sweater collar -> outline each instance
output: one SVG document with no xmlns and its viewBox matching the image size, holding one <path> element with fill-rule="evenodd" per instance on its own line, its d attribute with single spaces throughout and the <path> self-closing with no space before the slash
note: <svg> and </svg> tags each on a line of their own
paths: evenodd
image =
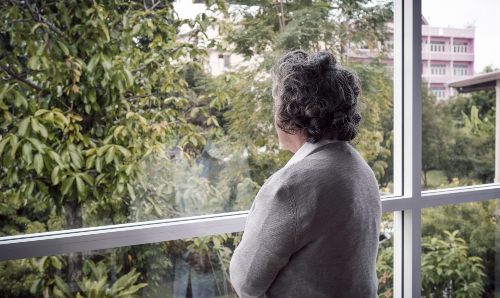
<svg viewBox="0 0 500 298">
<path fill-rule="evenodd" d="M 327 144 L 334 142 L 341 142 L 340 140 L 324 139 L 316 143 L 311 143 L 306 141 L 294 154 L 283 168 L 290 166 L 292 164 L 297 162 L 301 160 L 306 156 L 310 154 L 313 150 Z"/>
</svg>

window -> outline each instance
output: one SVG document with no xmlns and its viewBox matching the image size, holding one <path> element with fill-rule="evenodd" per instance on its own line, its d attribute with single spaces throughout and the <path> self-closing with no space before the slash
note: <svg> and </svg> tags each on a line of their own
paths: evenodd
<svg viewBox="0 0 500 298">
<path fill-rule="evenodd" d="M 439 99 L 441 99 L 445 98 L 445 88 L 443 87 L 432 87 L 431 90 L 434 95 L 435 96 Z"/>
<path fill-rule="evenodd" d="M 231 59 L 230 61 L 231 55 L 229 54 L 225 54 L 224 57 L 224 67 L 226 68 L 230 68 L 231 66 Z"/>
<path fill-rule="evenodd" d="M 422 114 L 421 175 L 417 182 L 422 190 L 421 200 L 425 206 L 421 211 L 421 231 L 419 235 L 421 291 L 417 295 L 424 297 L 448 297 L 464 295 L 468 297 L 493 297 L 498 292 L 499 276 L 494 274 L 499 271 L 498 252 L 500 236 L 498 187 L 500 166 L 495 165 L 495 156 L 500 154 L 500 147 L 495 147 L 495 120 L 496 115 L 495 92 L 492 88 L 471 85 L 478 76 L 471 77 L 477 68 L 480 74 L 491 71 L 486 67 L 488 58 L 485 49 L 498 49 L 487 34 L 480 33 L 485 27 L 462 26 L 461 21 L 452 22 L 434 1 L 424 0 L 422 4 L 422 15 L 436 21 L 435 27 L 441 27 L 443 36 L 456 38 L 453 43 L 453 53 L 443 53 L 439 59 L 452 67 L 454 78 L 440 77 L 428 77 L 420 89 Z M 454 11 L 470 11 L 470 4 L 443 1 L 441 5 L 455 5 Z M 467 16 L 477 20 L 483 18 L 484 11 Z M 471 55 L 456 55 L 456 53 L 467 53 L 472 50 L 477 51 Z M 495 18 L 489 18 L 488 23 L 499 23 Z"/>
<path fill-rule="evenodd" d="M 247 210 L 265 179 L 286 163 L 291 154 L 286 152 L 278 159 L 274 156 L 278 149 L 274 129 L 267 120 L 271 99 L 267 87 L 270 82 L 266 68 L 272 60 L 269 47 L 248 48 L 248 40 L 257 43 L 260 37 L 235 33 L 244 22 L 237 21 L 212 11 L 204 3 L 176 2 L 178 22 L 163 23 L 160 10 L 152 10 L 151 18 L 140 20 L 142 11 L 138 6 L 123 16 L 112 7 L 106 7 L 115 13 L 113 22 L 126 22 L 133 18 L 132 28 L 114 28 L 109 38 L 129 34 L 108 44 L 109 48 L 96 47 L 60 39 L 57 50 L 32 52 L 38 45 L 47 43 L 48 36 L 23 31 L 31 40 L 28 46 L 14 37 L 11 55 L 18 57 L 10 61 L 0 86 L 4 98 L 18 98 L 6 102 L 7 110 L 0 142 L 3 176 L 0 180 L 0 188 L 12 208 L 5 215 L 4 236 L 132 223 Z M 374 70 L 367 78 L 385 92 L 365 92 L 364 96 L 378 107 L 379 115 L 366 115 L 374 118 L 374 126 L 381 137 L 364 148 L 379 179 L 381 192 L 392 193 L 392 173 L 389 169 L 392 152 L 392 71 L 379 66 L 375 57 L 368 57 L 370 66 L 366 67 L 366 59 L 339 56 L 339 62 L 360 73 Z M 381 30 L 389 43 L 393 35 L 387 25 L 392 22 L 391 14 L 381 15 L 380 22 L 370 31 Z M 276 51 L 288 48 L 288 42 L 299 42 L 303 45 L 312 42 L 292 39 L 285 43 L 273 34 L 263 43 L 271 43 Z M 323 43 L 324 31 L 315 37 L 313 48 L 334 48 L 339 46 L 339 39 Z M 218 78 L 223 71 L 237 66 L 241 71 L 225 80 Z M 379 38 L 366 32 L 364 44 L 376 44 Z M 211 27 L 192 21 L 209 15 Z M 85 55 L 73 61 L 65 59 L 79 51 L 86 51 Z M 256 7 L 248 5 L 239 17 L 245 17 Z M 18 222 L 14 209 L 23 214 L 27 222 Z M 165 37 L 166 32 L 177 33 L 175 41 Z M 233 53 L 219 50 L 225 44 L 234 49 Z M 42 87 L 50 77 L 54 78 L 53 85 Z M 93 29 L 83 28 L 81 33 L 92 35 Z M 251 30 L 268 30 L 253 23 Z M 208 59 L 210 72 L 202 69 Z M 23 9 L 10 2 L 10 9 Z M 229 102 L 235 108 L 225 111 Z M 388 5 L 379 15 L 392 9 Z M 41 103 L 34 99 L 43 94 Z M 53 7 L 60 14 L 61 7 Z M 19 54 L 16 47 L 25 51 Z M 33 19 L 21 19 L 29 23 Z"/>
<path fill-rule="evenodd" d="M 467 51 L 468 43 L 465 41 L 455 41 L 453 46 L 454 52 L 459 53 L 466 53 L 468 50 Z"/>
<path fill-rule="evenodd" d="M 231 66 L 231 55 L 229 54 L 218 54 L 218 58 L 221 59 L 222 59 L 224 68 L 230 68 Z"/>
<path fill-rule="evenodd" d="M 497 128 L 494 120 L 497 116 L 496 109 L 494 84 L 484 82 L 474 87 L 472 82 L 484 73 L 492 71 L 488 65 L 499 65 L 484 52 L 499 49 L 489 35 L 481 32 L 486 26 L 463 26 L 462 21 L 451 22 L 430 0 L 423 0 L 423 14 L 436 22 L 433 26 L 441 28 L 443 38 L 453 38 L 453 53 L 444 53 L 439 57 L 440 61 L 431 64 L 433 76 L 425 77 L 426 84 L 422 84 L 422 172 L 421 186 L 424 190 L 459 189 L 464 187 L 486 185 L 499 182 L 495 177 L 499 177 L 500 166 L 495 164 L 495 156 L 500 154 L 500 147 L 496 146 L 495 133 Z M 457 10 L 468 11 L 468 5 L 461 4 L 456 6 Z M 471 18 L 478 20 L 484 17 L 475 13 Z M 462 88 L 454 87 L 454 82 L 466 85 Z M 450 68 L 444 77 L 444 64 Z M 472 55 L 457 55 L 457 53 L 471 53 Z M 493 18 L 487 22 L 497 23 Z M 440 23 L 440 19 L 447 24 Z M 492 87 L 485 87 L 488 83 Z"/>
<path fill-rule="evenodd" d="M 431 10 L 439 11 L 431 1 L 395 0 L 367 5 L 358 13 L 333 18 L 324 12 L 324 3 L 296 4 L 277 21 L 275 4 L 237 7 L 244 13 L 231 19 L 235 24 L 215 13 L 217 6 L 207 9 L 204 2 L 174 2 L 172 7 L 146 2 L 122 8 L 117 1 L 89 6 L 68 2 L 32 3 L 32 10 L 43 15 L 43 23 L 20 1 L 5 1 L 0 4 L 0 34 L 4 37 L 9 57 L 0 59 L 0 273 L 0 297 L 73 296 L 77 290 L 85 294 L 89 283 L 101 280 L 101 289 L 132 290 L 139 295 L 177 293 L 183 297 L 233 296 L 225 267 L 244 227 L 248 209 L 265 179 L 285 164 L 292 154 L 279 151 L 269 119 L 271 99 L 265 70 L 274 51 L 299 47 L 336 49 L 340 63 L 357 71 L 366 86 L 362 98 L 369 104 L 363 115 L 365 120 L 358 147 L 378 178 L 384 212 L 377 266 L 380 294 L 389 297 L 429 297 L 430 292 L 457 297 L 457 268 L 466 270 L 473 278 L 459 284 L 493 293 L 499 282 L 492 256 L 498 257 L 498 201 L 500 186 L 494 178 L 495 134 L 492 90 L 437 101 L 432 92 L 444 92 L 446 69 L 452 59 L 432 63 L 429 81 L 422 81 L 421 19 Z M 394 50 L 382 58 L 393 67 L 385 67 L 378 57 L 368 59 L 343 52 L 344 33 L 355 34 L 352 38 L 374 44 L 381 39 Z M 238 73 L 221 76 L 202 68 L 206 60 L 242 69 Z M 445 41 L 431 41 L 430 51 L 445 54 Z M 230 49 L 230 56 L 217 56 L 221 49 Z M 393 23 L 394 31 L 384 32 L 387 23 Z M 438 26 L 441 36 L 449 33 L 446 27 Z M 349 28 L 354 24 L 369 24 L 362 28 Z M 67 19 L 81 19 L 86 21 L 71 23 Z M 435 261 L 446 256 L 445 265 Z M 67 278 L 70 271 L 76 274 L 73 280 Z M 301 31 L 293 34 L 282 27 Z M 484 106 L 473 104 L 482 98 Z"/>
<path fill-rule="evenodd" d="M 454 76 L 464 76 L 468 75 L 468 65 L 464 64 L 454 64 Z"/>
<path fill-rule="evenodd" d="M 446 64 L 433 64 L 435 63 L 431 64 L 431 75 L 437 75 L 439 76 L 446 75 Z"/>
<path fill-rule="evenodd" d="M 444 52 L 445 50 L 445 42 L 443 41 L 432 41 L 431 39 L 430 46 L 430 51 L 433 52 Z"/>
<path fill-rule="evenodd" d="M 232 233 L 147 244 L 100 250 L 85 251 L 74 254 L 64 254 L 42 257 L 34 260 L 36 266 L 30 266 L 30 259 L 0 261 L 0 269 L 3 273 L 0 283 L 0 293 L 5 294 L 17 294 L 21 297 L 29 297 L 42 290 L 51 298 L 62 292 L 71 297 L 91 297 L 97 293 L 103 297 L 107 294 L 113 297 L 130 297 L 141 294 L 145 297 L 236 297 L 226 273 L 232 253 L 241 239 L 242 232 Z M 34 284 L 33 288 L 11 287 L 8 283 L 17 285 Z M 20 268 L 24 270 L 22 276 L 15 276 L 16 271 L 8 270 L 12 268 Z M 52 275 L 43 273 L 60 270 L 63 267 L 66 271 Z M 39 282 L 32 283 L 41 278 Z"/>
<path fill-rule="evenodd" d="M 135 289 L 147 297 L 236 297 L 226 271 L 235 248 L 241 240 L 242 232 L 238 232 L 177 240 L 109 249 L 80 252 L 76 254 L 63 254 L 38 258 L 32 261 L 48 272 L 64 267 L 68 272 L 57 274 L 60 280 L 49 287 L 40 282 L 35 285 L 35 293 L 45 288 L 50 294 L 67 289 L 74 295 L 91 293 L 90 283 L 103 279 L 108 282 L 94 289 L 103 293 L 108 289 L 115 287 L 120 279 L 123 287 L 120 291 L 124 293 Z M 384 213 L 382 217 L 377 265 L 380 287 L 379 292 L 388 295 L 392 293 L 393 273 L 393 238 L 394 234 L 392 213 Z M 4 273 L 0 282 L 0 293 L 7 294 L 12 289 L 8 284 L 31 284 L 33 280 L 43 276 L 44 271 L 39 271 L 29 265 L 30 259 L 0 261 L 0 270 Z M 24 268 L 23 275 L 18 276 L 8 268 Z M 20 288 L 20 293 L 26 297 L 30 296 L 29 288 Z M 54 281 L 56 277 L 47 275 L 44 282 Z M 79 275 L 77 280 L 70 279 L 75 274 Z M 93 267 L 95 271 L 87 270 Z"/>
</svg>

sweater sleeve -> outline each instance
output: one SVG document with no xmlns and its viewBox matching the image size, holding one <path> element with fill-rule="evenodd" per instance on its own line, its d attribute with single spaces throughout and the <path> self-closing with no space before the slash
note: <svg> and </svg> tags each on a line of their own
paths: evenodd
<svg viewBox="0 0 500 298">
<path fill-rule="evenodd" d="M 277 181 L 275 183 L 264 185 L 256 196 L 246 220 L 245 226 L 241 241 L 234 251 L 230 264 L 230 279 L 234 289 L 240 298 L 255 297 L 262 297 L 271 285 L 281 269 L 287 264 L 290 257 L 295 252 L 297 219 L 295 203 L 286 183 Z"/>
</svg>

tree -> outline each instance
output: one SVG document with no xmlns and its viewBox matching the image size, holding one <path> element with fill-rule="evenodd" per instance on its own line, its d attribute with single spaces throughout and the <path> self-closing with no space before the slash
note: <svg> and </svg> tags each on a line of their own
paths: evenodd
<svg viewBox="0 0 500 298">
<path fill-rule="evenodd" d="M 460 237 L 466 241 L 467 250 L 468 256 L 476 256 L 483 260 L 484 270 L 487 276 L 483 279 L 483 283 L 484 290 L 487 295 L 492 295 L 495 289 L 496 252 L 497 250 L 496 238 L 498 238 L 497 226 L 500 219 L 498 212 L 498 199 L 481 202 L 465 203 L 458 205 L 449 205 L 426 209 L 422 214 L 422 235 L 429 238 L 434 237 L 442 239 L 439 235 L 442 235 L 444 230 L 451 231 L 459 231 Z"/>
<path fill-rule="evenodd" d="M 7 1 L 0 4 L 0 34 L 1 40 L 0 67 L 2 79 L 0 83 L 0 136 L 0 219 L 3 235 L 94 225 L 122 223 L 134 220 L 134 214 L 155 204 L 151 193 L 158 193 L 157 198 L 165 194 L 156 188 L 168 189 L 167 181 L 163 185 L 141 184 L 139 180 L 144 179 L 143 164 L 160 159 L 164 162 L 171 161 L 160 154 L 168 146 L 177 146 L 182 157 L 190 158 L 200 153 L 206 141 L 218 126 L 210 112 L 220 99 L 202 99 L 190 91 L 183 75 L 187 65 L 201 69 L 206 52 L 191 42 L 206 30 L 208 19 L 201 16 L 194 20 L 179 20 L 170 3 L 149 6 L 142 1 L 68 2 L 22 1 Z M 69 254 L 68 274 L 73 281 L 81 277 L 82 260 L 80 254 Z M 181 40 L 178 38 L 180 25 L 196 28 Z M 137 200 L 144 196 L 151 198 L 138 204 Z M 165 212 L 157 217 L 170 216 Z M 134 190 L 136 183 L 141 186 Z"/>
<path fill-rule="evenodd" d="M 443 107 L 443 113 L 453 120 L 445 124 L 451 127 L 451 132 L 448 136 L 450 143 L 445 152 L 447 157 L 442 159 L 441 167 L 445 172 L 449 180 L 453 177 L 463 178 L 473 180 L 468 184 L 487 183 L 493 182 L 494 174 L 494 164 L 495 136 L 495 96 L 493 90 L 473 92 L 470 96 L 459 96 L 450 99 Z"/>
<path fill-rule="evenodd" d="M 438 187 L 449 187 L 445 185 L 429 185 L 427 174 L 431 170 L 443 171 L 449 183 L 458 180 L 459 185 L 466 185 L 493 182 L 494 170 L 493 164 L 494 160 L 495 98 L 494 90 L 487 90 L 475 92 L 468 94 L 459 94 L 451 97 L 444 101 L 438 101 L 423 84 L 422 89 L 422 105 L 423 111 L 422 132 L 423 184 L 425 188 Z M 486 73 L 490 68 L 485 68 Z"/>
<path fill-rule="evenodd" d="M 385 46 L 391 33 L 386 27 L 386 23 L 392 21 L 392 1 L 375 3 L 369 0 L 341 0 L 339 1 L 298 1 L 284 2 L 262 1 L 254 14 L 251 7 L 244 8 L 236 13 L 243 13 L 244 18 L 237 26 L 228 28 L 226 36 L 228 46 L 234 46 L 234 51 L 249 57 L 271 51 L 284 51 L 299 48 L 309 50 L 315 50 L 326 49 L 332 51 L 338 57 L 339 61 L 347 62 L 346 51 L 350 43 L 358 43 L 362 42 L 374 49 L 380 43 Z M 284 28 L 280 27 L 279 14 L 282 9 L 277 9 L 276 5 L 283 7 L 285 24 Z M 236 1 L 240 3 L 253 5 L 255 1 Z"/>
<path fill-rule="evenodd" d="M 276 57 L 291 49 L 302 49 L 308 51 L 329 50 L 335 53 L 340 63 L 358 73 L 362 83 L 362 114 L 364 121 L 356 145 L 373 169 L 383 189 L 392 181 L 392 172 L 389 167 L 392 163 L 392 86 L 390 73 L 379 57 L 368 64 L 347 61 L 343 56 L 349 39 L 355 42 L 367 42 L 372 48 L 379 42 L 385 46 L 391 33 L 385 24 L 392 20 L 392 2 L 387 2 L 374 4 L 369 1 L 351 1 L 323 2 L 296 1 L 283 3 L 285 18 L 285 28 L 280 30 L 280 21 L 273 3 L 265 1 L 256 7 L 244 6 L 236 10 L 235 14 L 242 14 L 243 18 L 235 23 L 224 23 L 221 29 L 225 37 L 219 48 L 241 54 L 248 58 L 256 56 L 261 58 L 260 63 L 255 63 L 250 67 L 237 69 L 231 74 L 225 76 L 224 92 L 229 104 L 224 116 L 230 129 L 228 133 L 239 139 L 248 140 L 251 159 L 265 159 L 266 164 L 279 163 L 274 166 L 257 170 L 267 177 L 283 163 L 290 154 L 285 153 L 276 160 L 277 142 L 272 124 L 272 99 L 270 90 L 271 82 L 267 75 Z M 261 154 L 258 149 L 265 146 L 270 155 Z M 261 182 L 260 178 L 252 176 L 254 181 Z M 367 30 L 355 30 L 362 27 Z M 247 3 L 242 0 L 237 3 Z M 384 46 L 380 53 L 384 53 Z"/>
<path fill-rule="evenodd" d="M 78 281 L 78 289 L 76 297 L 138 297 L 137 292 L 148 284 L 144 283 L 136 283 L 141 273 L 136 273 L 134 269 L 125 274 L 121 275 L 111 286 L 107 284 L 110 266 L 103 261 L 101 261 L 96 264 L 90 260 L 85 260 L 83 264 L 83 273 L 82 280 Z M 75 291 L 57 274 L 47 276 L 47 268 L 54 265 L 59 271 L 62 267 L 62 264 L 57 257 L 42 257 L 35 265 L 39 270 L 39 278 L 33 284 L 31 288 L 32 293 L 35 294 L 41 291 L 44 297 L 63 297 L 68 298 L 75 297 Z"/>
<path fill-rule="evenodd" d="M 422 294 L 426 297 L 479 297 L 483 291 L 483 278 L 485 274 L 483 271 L 484 267 L 480 257 L 468 255 L 468 249 L 465 240 L 457 236 L 458 230 L 451 232 L 444 230 L 446 237 L 442 240 L 436 237 L 427 237 L 423 239 L 422 248 Z"/>
<path fill-rule="evenodd" d="M 423 188 L 429 188 L 428 176 L 428 172 L 432 170 L 441 170 L 443 165 L 449 157 L 447 150 L 451 145 L 452 140 L 451 138 L 453 126 L 450 125 L 452 117 L 444 110 L 443 103 L 437 101 L 437 99 L 430 91 L 427 87 L 425 82 L 422 83 L 422 160 L 423 182 Z"/>
</svg>

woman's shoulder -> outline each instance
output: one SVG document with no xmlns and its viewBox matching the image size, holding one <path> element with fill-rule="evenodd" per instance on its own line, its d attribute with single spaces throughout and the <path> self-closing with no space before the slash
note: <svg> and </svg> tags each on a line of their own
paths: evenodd
<svg viewBox="0 0 500 298">
<path fill-rule="evenodd" d="M 351 145 L 346 143 L 345 145 L 332 145 L 308 155 L 301 160 L 287 167 L 280 170 L 273 175 L 270 183 L 277 183 L 284 184 L 295 193 L 312 193 L 327 192 L 335 190 L 336 193 L 344 192 L 349 193 L 354 189 L 358 187 L 365 188 L 370 185 L 374 192 L 378 192 L 378 183 L 371 168 L 359 152 Z"/>
</svg>

